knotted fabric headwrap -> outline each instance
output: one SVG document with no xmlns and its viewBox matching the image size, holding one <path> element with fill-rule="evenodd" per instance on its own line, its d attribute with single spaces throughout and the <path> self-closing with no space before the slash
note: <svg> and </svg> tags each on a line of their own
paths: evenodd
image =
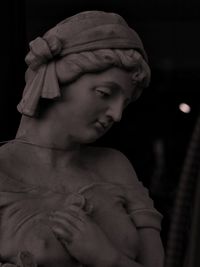
<svg viewBox="0 0 200 267">
<path fill-rule="evenodd" d="M 137 33 L 132 29 L 128 25 L 122 17 L 117 14 L 100 11 L 86 11 L 65 19 L 47 32 L 45 33 L 43 37 L 39 37 L 29 43 L 30 50 L 25 59 L 28 66 L 25 77 L 26 84 L 21 102 L 17 106 L 18 110 L 23 114 L 29 116 L 36 116 L 38 105 L 40 98 L 55 99 L 61 96 L 59 85 L 59 75 L 57 65 L 62 59 L 70 55 L 83 52 L 100 50 L 103 49 L 134 49 L 140 53 L 147 63 L 147 57 L 141 41 Z M 70 79 L 73 80 L 73 73 L 70 74 Z"/>
</svg>

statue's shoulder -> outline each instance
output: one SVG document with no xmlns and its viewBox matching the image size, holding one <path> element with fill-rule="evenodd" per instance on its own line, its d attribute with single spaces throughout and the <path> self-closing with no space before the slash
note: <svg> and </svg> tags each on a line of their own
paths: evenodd
<svg viewBox="0 0 200 267">
<path fill-rule="evenodd" d="M 132 165 L 132 164 L 124 154 L 120 151 L 112 148 L 102 147 L 92 147 L 87 151 L 89 151 L 88 156 L 89 154 L 90 164 L 91 166 L 95 167 L 95 169 L 101 176 L 105 181 L 110 182 L 119 183 L 130 184 L 134 182 L 137 180 L 137 176 Z"/>
<path fill-rule="evenodd" d="M 15 150 L 12 144 L 11 143 L 7 143 L 0 146 L 0 161 L 9 160 L 7 159 L 11 158 L 13 150 L 14 152 Z"/>
<path fill-rule="evenodd" d="M 13 192 L 19 189 L 23 188 L 23 184 L 19 181 L 18 176 L 19 161 L 17 157 L 19 153 L 18 152 L 15 145 L 11 143 L 7 143 L 7 144 L 1 146 L 0 149 L 0 192 L 3 191 L 9 191 Z"/>
<path fill-rule="evenodd" d="M 12 145 L 8 143 L 3 145 L 0 148 L 0 177 L 8 175 L 13 168 L 14 156 L 15 150 L 12 146 Z"/>
</svg>

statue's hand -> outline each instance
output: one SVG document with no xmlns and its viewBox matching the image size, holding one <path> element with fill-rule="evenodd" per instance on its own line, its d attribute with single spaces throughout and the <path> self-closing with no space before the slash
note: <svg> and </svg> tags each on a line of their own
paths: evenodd
<svg viewBox="0 0 200 267">
<path fill-rule="evenodd" d="M 0 267 L 17 267 L 17 265 L 8 263 L 0 263 Z"/>
<path fill-rule="evenodd" d="M 110 266 L 110 263 L 116 259 L 117 253 L 115 249 L 105 234 L 97 224 L 81 209 L 73 205 L 69 208 L 54 212 L 53 216 L 51 216 L 51 221 L 52 229 L 56 236 L 73 257 L 77 260 L 82 264 L 90 266 Z"/>
<path fill-rule="evenodd" d="M 17 259 L 17 266 L 22 267 L 37 267 L 37 266 L 34 256 L 28 251 L 23 251 L 19 253 Z"/>
<path fill-rule="evenodd" d="M 17 256 L 17 262 L 16 264 L 6 263 L 0 263 L 0 267 L 37 267 L 36 261 L 35 260 L 33 256 L 30 252 L 26 251 L 24 251 L 20 252 Z"/>
</svg>

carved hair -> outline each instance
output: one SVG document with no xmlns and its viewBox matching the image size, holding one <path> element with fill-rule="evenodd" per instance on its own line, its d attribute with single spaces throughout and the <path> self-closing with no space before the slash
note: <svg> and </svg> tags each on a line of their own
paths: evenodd
<svg viewBox="0 0 200 267">
<path fill-rule="evenodd" d="M 88 73 L 103 71 L 109 68 L 114 67 L 118 67 L 132 72 L 132 81 L 137 87 L 144 88 L 148 86 L 150 81 L 150 69 L 148 65 L 139 52 L 133 49 L 102 49 L 91 51 L 78 53 L 69 55 L 57 61 L 56 65 L 56 69 L 58 80 L 61 84 L 71 82 L 79 77 L 83 74 Z"/>
</svg>

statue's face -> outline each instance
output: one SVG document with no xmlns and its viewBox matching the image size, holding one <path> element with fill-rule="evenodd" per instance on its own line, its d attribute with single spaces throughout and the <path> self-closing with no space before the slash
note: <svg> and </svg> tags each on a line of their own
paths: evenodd
<svg viewBox="0 0 200 267">
<path fill-rule="evenodd" d="M 131 101 L 137 89 L 133 85 L 130 73 L 124 70 L 115 67 L 100 73 L 85 74 L 76 81 L 71 84 L 62 87 L 61 90 L 63 93 L 62 100 L 58 101 L 54 106 L 53 111 L 57 119 L 56 125 L 60 125 L 61 134 L 65 134 L 73 140 L 74 142 L 85 143 L 93 142 L 104 134 L 110 129 L 114 122 L 119 122 L 121 118 L 124 109 Z"/>
</svg>

